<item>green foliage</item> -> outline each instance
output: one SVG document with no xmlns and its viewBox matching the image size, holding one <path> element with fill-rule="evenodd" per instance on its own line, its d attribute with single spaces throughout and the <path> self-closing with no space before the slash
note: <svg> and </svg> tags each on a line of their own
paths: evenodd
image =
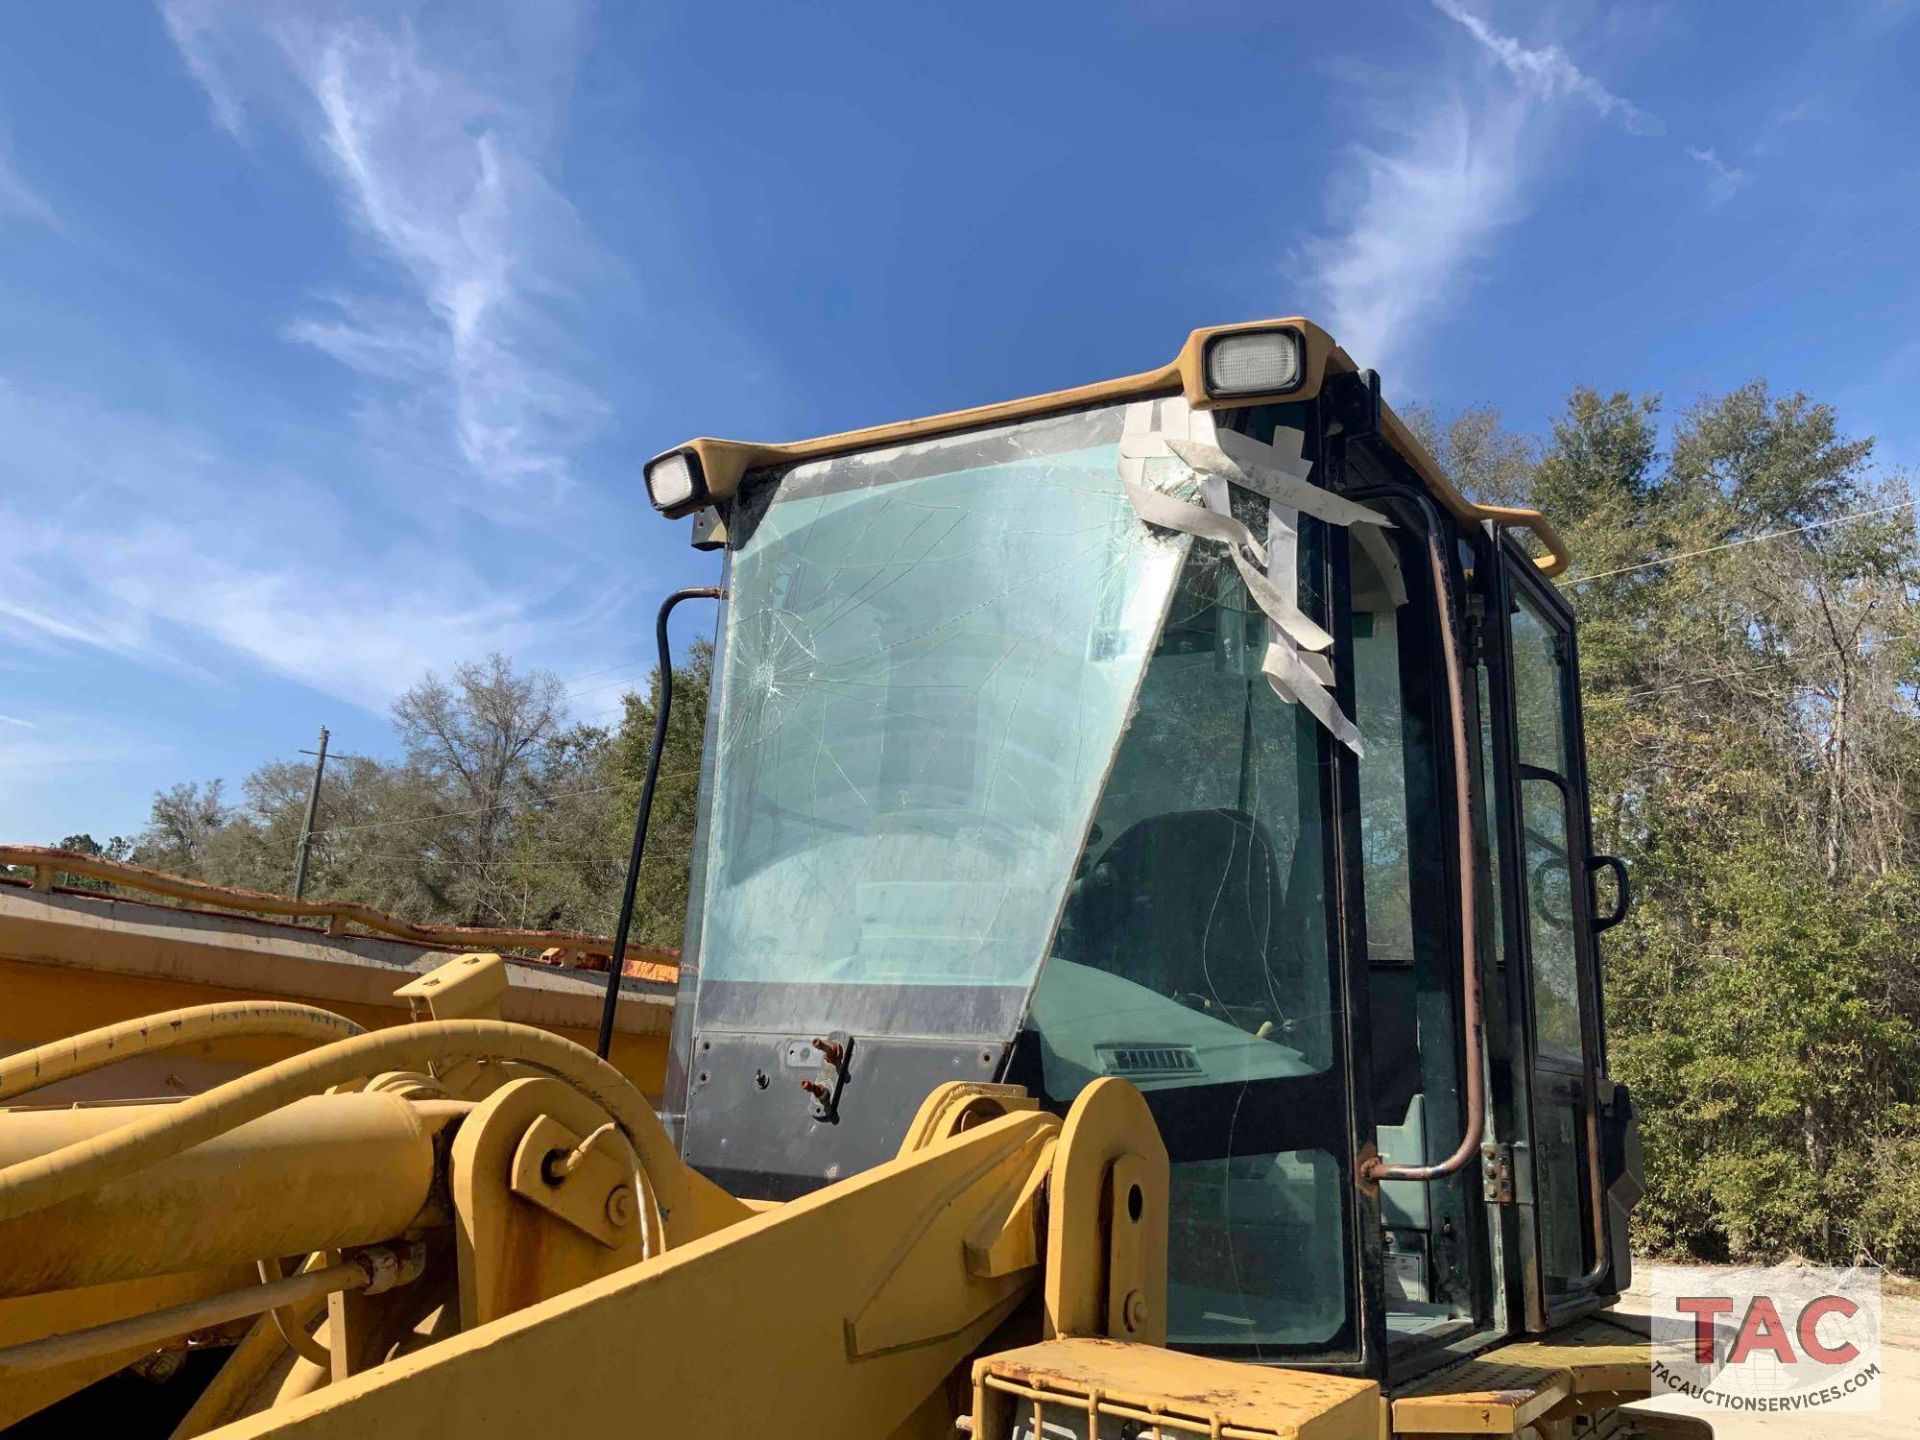
<svg viewBox="0 0 1920 1440">
<path fill-rule="evenodd" d="M 89 832 L 76 835 L 70 835 L 57 842 L 57 848 L 92 857 L 118 861 L 131 860 L 133 853 L 133 842 L 126 837 L 113 836 L 104 844 L 95 840 Z M 112 894 L 115 889 L 111 882 L 94 877 L 64 872 L 59 872 L 55 878 L 55 883 L 69 888 Z"/>
<path fill-rule="evenodd" d="M 636 897 L 632 934 L 638 940 L 671 945 L 680 944 L 686 913 L 705 725 L 712 683 L 714 651 L 710 642 L 699 641 L 675 671 L 674 691 Z M 610 758 L 619 800 L 612 810 L 608 839 L 622 857 L 628 854 L 654 729 L 659 692 L 657 671 L 646 696 L 626 695 L 625 715 Z"/>
<path fill-rule="evenodd" d="M 1823 524 L 1907 499 L 1904 486 L 1871 471 L 1872 442 L 1842 437 L 1830 408 L 1754 383 L 1688 410 L 1661 453 L 1658 399 L 1574 391 L 1523 491 L 1552 516 L 1580 559 L 1565 583 L 1581 619 L 1581 654 L 1597 845 L 1629 859 L 1640 898 L 1632 917 L 1604 941 L 1611 1069 L 1634 1090 L 1643 1128 L 1651 1193 L 1635 1217 L 1638 1243 L 1707 1259 L 1783 1257 L 1920 1266 L 1920 985 L 1916 986 L 1920 721 L 1913 635 L 1920 634 L 1920 557 L 1909 512 Z"/>
<path fill-rule="evenodd" d="M 1920 1110 L 1904 1106 L 1888 1117 L 1888 1133 L 1872 1139 L 1862 1160 L 1867 1178 L 1858 1224 L 1863 1250 L 1881 1263 L 1912 1273 L 1920 1268 Z"/>
<path fill-rule="evenodd" d="M 520 673 L 498 654 L 441 678 L 430 674 L 395 702 L 396 761 L 334 755 L 326 765 L 309 865 L 308 897 L 352 898 L 422 922 L 613 932 L 650 733 L 658 676 L 648 677 L 649 697 L 628 695 L 618 729 L 566 722 L 561 683 L 544 672 Z M 291 891 L 313 770 L 307 759 L 264 763 L 243 780 L 239 802 L 230 803 L 221 781 L 177 784 L 155 795 L 149 826 L 134 843 L 118 839 L 103 848 L 84 835 L 62 843 L 214 882 L 270 892 Z M 680 667 L 648 854 L 637 895 L 635 940 L 677 945 L 684 918 L 698 767 L 712 665 L 711 646 L 700 645 Z"/>
<path fill-rule="evenodd" d="M 1899 1126 L 1898 1107 L 1920 1076 L 1920 1032 L 1897 1002 L 1886 963 L 1912 932 L 1918 896 L 1909 875 L 1835 888 L 1783 846 L 1756 835 L 1700 869 L 1683 908 L 1652 904 L 1638 925 L 1645 948 L 1637 955 L 1610 957 L 1614 1067 L 1640 1099 L 1652 1187 L 1639 1219 L 1640 1240 L 1716 1259 L 1796 1253 L 1837 1260 L 1886 1251 L 1885 1237 L 1865 1233 L 1858 1220 L 1872 1191 L 1872 1144 Z"/>
</svg>

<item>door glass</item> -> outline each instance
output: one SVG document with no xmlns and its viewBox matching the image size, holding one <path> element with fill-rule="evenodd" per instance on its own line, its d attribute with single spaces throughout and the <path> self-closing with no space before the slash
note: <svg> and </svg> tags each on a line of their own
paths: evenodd
<svg viewBox="0 0 1920 1440">
<path fill-rule="evenodd" d="M 1477 669 L 1478 704 L 1480 717 L 1482 785 L 1480 825 L 1485 851 L 1480 894 L 1483 914 L 1482 933 L 1492 939 L 1483 952 L 1492 957 L 1497 974 L 1504 970 L 1506 961 L 1501 836 L 1496 817 L 1498 813 L 1498 776 L 1495 759 L 1493 713 L 1489 673 L 1484 665 Z"/>
<path fill-rule="evenodd" d="M 1410 961 L 1414 951 L 1406 780 L 1405 711 L 1402 694 L 1399 616 L 1373 572 L 1372 563 L 1355 547 L 1352 567 L 1355 593 L 1354 632 L 1356 719 L 1367 746 L 1359 764 L 1360 817 L 1367 943 L 1370 958 Z M 1378 608 L 1360 608 L 1371 597 Z"/>
<path fill-rule="evenodd" d="M 1519 593 L 1511 624 L 1515 708 L 1520 762 L 1565 775 L 1566 735 L 1562 683 L 1561 643 L 1556 629 L 1527 596 Z"/>
<path fill-rule="evenodd" d="M 1260 672 L 1267 623 L 1216 545 L 1191 547 L 1103 793 L 1029 1015 L 1049 1106 L 1059 1106 L 1101 1075 L 1126 1077 L 1144 1092 L 1170 1152 L 1169 1339 L 1174 1345 L 1264 1358 L 1353 1348 L 1355 1289 L 1350 1278 L 1348 1133 L 1330 955 L 1322 730 L 1304 707 L 1281 700 Z M 1259 532 L 1265 514 L 1243 517 Z"/>
<path fill-rule="evenodd" d="M 1358 766 L 1375 1144 L 1388 1163 L 1419 1166 L 1440 1160 L 1452 1149 L 1461 1131 L 1456 922 L 1446 904 L 1450 873 L 1444 861 L 1449 846 L 1434 752 L 1432 645 L 1421 643 L 1420 617 L 1407 603 L 1407 590 L 1380 570 L 1381 555 L 1355 544 L 1351 556 L 1356 721 L 1367 742 Z M 1464 1174 L 1428 1182 L 1386 1180 L 1380 1187 L 1385 1310 L 1390 1343 L 1398 1347 L 1451 1332 L 1471 1311 Z"/>
<path fill-rule="evenodd" d="M 1581 1063 L 1578 951 L 1571 870 L 1566 742 L 1562 664 L 1556 631 L 1523 596 L 1512 618 L 1512 651 L 1518 745 L 1528 930 L 1531 942 L 1534 1009 L 1540 1057 L 1577 1068 Z"/>
<path fill-rule="evenodd" d="M 1586 1268 L 1583 1247 L 1583 1218 L 1580 1201 L 1581 1158 L 1579 1113 L 1573 1100 L 1552 1093 L 1543 1085 L 1538 1102 L 1535 1120 L 1536 1139 L 1536 1199 L 1542 1235 L 1544 1266 L 1551 1292 L 1565 1289 L 1564 1282 L 1583 1273 Z"/>
<path fill-rule="evenodd" d="M 1584 849 L 1577 843 L 1575 796 L 1571 778 L 1566 645 L 1563 634 L 1522 591 L 1510 618 L 1511 668 L 1519 770 L 1517 781 L 1521 835 L 1518 859 L 1529 955 L 1535 1040 L 1532 1125 L 1532 1172 L 1542 1271 L 1549 1296 L 1574 1290 L 1598 1247 L 1588 1207 L 1582 1204 L 1588 1182 L 1582 1006 L 1583 916 L 1576 904 L 1575 867 L 1584 873 Z"/>
</svg>

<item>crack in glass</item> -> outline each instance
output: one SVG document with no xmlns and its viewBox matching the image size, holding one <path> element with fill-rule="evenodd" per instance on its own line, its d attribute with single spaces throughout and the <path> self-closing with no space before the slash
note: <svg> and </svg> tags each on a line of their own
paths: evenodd
<svg viewBox="0 0 1920 1440">
<path fill-rule="evenodd" d="M 1008 992 L 1000 1007 L 1015 1017 L 1043 957 L 1113 743 L 1121 730 L 1183 543 L 1152 535 L 1135 522 L 1116 478 L 1117 409 L 963 435 L 801 466 L 779 477 L 753 478 L 733 562 L 704 918 L 704 978 L 847 987 L 835 1002 L 847 1028 L 901 1033 L 902 1009 L 918 1013 L 907 1033 L 946 1034 L 951 1020 L 902 990 L 965 987 Z"/>
<path fill-rule="evenodd" d="M 728 1023 L 789 1031 L 805 1012 L 855 1034 L 995 1039 L 1031 1032 L 1047 1103 L 1060 1106 L 1100 1074 L 1123 1074 L 1147 1094 L 1173 1157 L 1172 1329 L 1176 1342 L 1244 1346 L 1260 1357 L 1323 1346 L 1348 1316 L 1346 1192 L 1343 1136 L 1323 833 L 1329 775 L 1319 721 L 1270 685 L 1262 668 L 1272 628 L 1226 548 L 1141 522 L 1122 482 L 1120 406 L 829 459 L 747 479 L 736 509 L 702 915 L 700 990 L 781 992 L 728 1005 Z M 1198 504 L 1206 484 L 1173 455 L 1130 462 L 1141 483 Z M 1229 510 L 1264 545 L 1272 511 L 1265 499 L 1222 484 Z M 1323 522 L 1301 519 L 1302 557 Z"/>
</svg>

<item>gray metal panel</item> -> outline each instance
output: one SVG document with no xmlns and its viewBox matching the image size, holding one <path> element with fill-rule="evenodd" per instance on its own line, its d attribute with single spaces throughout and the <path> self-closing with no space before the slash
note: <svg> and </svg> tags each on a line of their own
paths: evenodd
<svg viewBox="0 0 1920 1440">
<path fill-rule="evenodd" d="M 689 1072 L 683 1154 L 690 1164 L 738 1196 L 760 1199 L 791 1199 L 893 1158 L 924 1097 L 946 1081 L 992 1081 L 999 1072 L 1005 1047 L 995 1042 L 937 1041 L 855 1036 L 849 1051 L 846 1078 L 831 1120 L 815 1119 L 813 1100 L 800 1082 L 832 1083 L 832 1072 L 812 1045 L 815 1034 L 703 1031 L 695 1037 Z"/>
</svg>

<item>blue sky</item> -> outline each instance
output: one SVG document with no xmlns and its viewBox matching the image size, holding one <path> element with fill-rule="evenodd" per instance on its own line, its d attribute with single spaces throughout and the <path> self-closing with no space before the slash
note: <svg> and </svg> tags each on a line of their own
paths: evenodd
<svg viewBox="0 0 1920 1440">
<path fill-rule="evenodd" d="M 1154 0 L 1115 5 L 268 5 L 176 0 L 158 5 L 9 6 L 0 29 L 0 839 L 28 842 L 138 830 L 156 786 L 243 774 L 331 729 L 339 750 L 388 752 L 387 703 L 418 676 L 497 649 L 570 680 L 579 717 L 605 721 L 650 662 L 652 613 L 662 592 L 714 570 L 645 505 L 638 462 L 691 433 L 782 439 L 1064 386 L 1161 363 L 1193 325 L 1298 311 L 1326 322 L 1396 401 L 1499 405 L 1512 425 L 1541 427 L 1572 384 L 1662 391 L 1673 410 L 1757 375 L 1833 402 L 1895 469 L 1920 462 L 1920 104 L 1920 4 L 1906 0 L 1797 5 L 1394 0 L 1341 8 Z"/>
</svg>

